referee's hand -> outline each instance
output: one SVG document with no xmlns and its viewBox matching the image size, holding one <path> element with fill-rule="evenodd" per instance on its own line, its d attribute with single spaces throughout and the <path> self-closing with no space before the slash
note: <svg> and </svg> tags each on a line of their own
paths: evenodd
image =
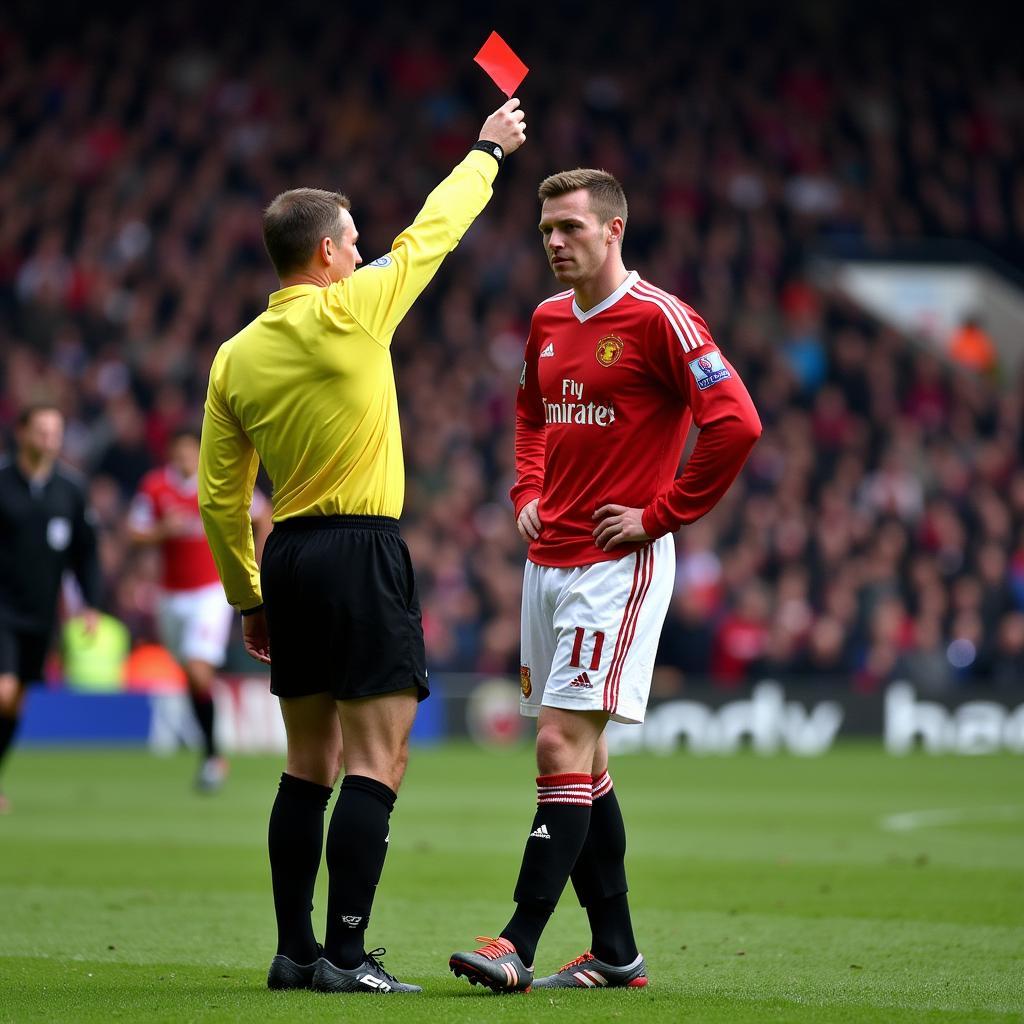
<svg viewBox="0 0 1024 1024">
<path fill-rule="evenodd" d="M 254 659 L 265 664 L 271 664 L 268 628 L 264 609 L 245 616 L 242 620 L 243 634 L 243 641 L 246 652 Z"/>
<path fill-rule="evenodd" d="M 479 136 L 479 140 L 496 143 L 501 146 L 505 155 L 512 153 L 525 142 L 526 126 L 524 113 L 520 108 L 520 100 L 514 97 L 507 101 L 487 118 L 482 127 Z"/>
</svg>

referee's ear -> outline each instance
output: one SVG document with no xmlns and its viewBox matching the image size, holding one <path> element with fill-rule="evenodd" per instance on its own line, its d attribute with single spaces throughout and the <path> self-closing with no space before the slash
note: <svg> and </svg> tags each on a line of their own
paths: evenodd
<svg viewBox="0 0 1024 1024">
<path fill-rule="evenodd" d="M 335 245 L 330 236 L 326 236 L 320 240 L 317 252 L 322 266 L 329 266 L 334 263 Z"/>
</svg>

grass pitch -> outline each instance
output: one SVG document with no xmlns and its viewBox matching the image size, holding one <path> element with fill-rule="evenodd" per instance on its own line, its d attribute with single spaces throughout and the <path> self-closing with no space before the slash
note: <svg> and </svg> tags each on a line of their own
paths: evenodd
<svg viewBox="0 0 1024 1024">
<path fill-rule="evenodd" d="M 1024 1021 L 1024 761 L 1015 757 L 894 759 L 868 746 L 844 746 L 822 759 L 622 756 L 611 768 L 631 837 L 628 858 L 635 929 L 653 981 L 646 990 L 495 996 L 451 977 L 447 955 L 503 927 L 533 806 L 531 753 L 487 754 L 463 746 L 416 750 L 392 823 L 392 843 L 368 939 L 387 948 L 386 967 L 427 989 L 420 997 L 344 997 L 268 992 L 263 983 L 275 942 L 264 834 L 281 762 L 275 758 L 236 758 L 226 791 L 209 799 L 191 793 L 192 758 L 155 759 L 143 753 L 16 751 L 6 780 L 15 813 L 0 819 L 0 1021 L 332 1022 L 344 1019 L 447 1022 L 511 1021 L 878 1022 Z M 547 974 L 588 946 L 586 920 L 569 889 L 541 942 L 537 967 Z M 316 921 L 321 932 L 325 887 L 319 878 Z"/>
</svg>

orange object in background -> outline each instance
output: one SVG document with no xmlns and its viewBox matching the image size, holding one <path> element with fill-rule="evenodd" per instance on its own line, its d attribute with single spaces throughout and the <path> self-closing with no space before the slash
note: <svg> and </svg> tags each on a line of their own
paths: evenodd
<svg viewBox="0 0 1024 1024">
<path fill-rule="evenodd" d="M 996 368 L 998 360 L 996 350 L 993 342 L 978 320 L 968 317 L 952 335 L 950 341 L 950 356 L 956 363 L 980 374 L 991 374 Z"/>
<path fill-rule="evenodd" d="M 134 649 L 126 660 L 124 667 L 125 690 L 129 692 L 170 693 L 183 692 L 186 688 L 186 679 L 184 671 L 165 648 L 157 644 L 142 644 Z"/>
</svg>

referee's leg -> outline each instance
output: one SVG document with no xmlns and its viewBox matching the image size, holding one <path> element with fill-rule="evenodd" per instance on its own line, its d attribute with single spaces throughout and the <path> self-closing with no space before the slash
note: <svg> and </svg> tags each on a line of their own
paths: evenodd
<svg viewBox="0 0 1024 1024">
<path fill-rule="evenodd" d="M 1 768 L 11 747 L 18 729 L 25 692 L 25 688 L 15 674 L 10 672 L 0 672 L 0 766 Z M 6 813 L 10 808 L 10 804 L 5 794 L 0 789 L 0 813 Z"/>
<path fill-rule="evenodd" d="M 288 741 L 286 771 L 282 774 L 269 825 L 268 842 L 278 934 L 277 957 L 284 957 L 297 965 L 313 965 L 320 953 L 311 922 L 313 893 L 323 847 L 324 814 L 340 770 L 342 755 L 341 729 L 333 698 L 328 692 L 304 697 L 281 699 L 280 704 Z"/>
<path fill-rule="evenodd" d="M 375 696 L 336 702 L 345 746 L 345 774 L 328 831 L 326 854 L 329 873 L 328 915 L 323 955 L 339 968 L 352 969 L 359 966 L 365 958 L 365 934 L 387 850 L 390 817 L 407 764 L 409 736 L 416 713 L 418 698 L 416 687 Z"/>
</svg>

